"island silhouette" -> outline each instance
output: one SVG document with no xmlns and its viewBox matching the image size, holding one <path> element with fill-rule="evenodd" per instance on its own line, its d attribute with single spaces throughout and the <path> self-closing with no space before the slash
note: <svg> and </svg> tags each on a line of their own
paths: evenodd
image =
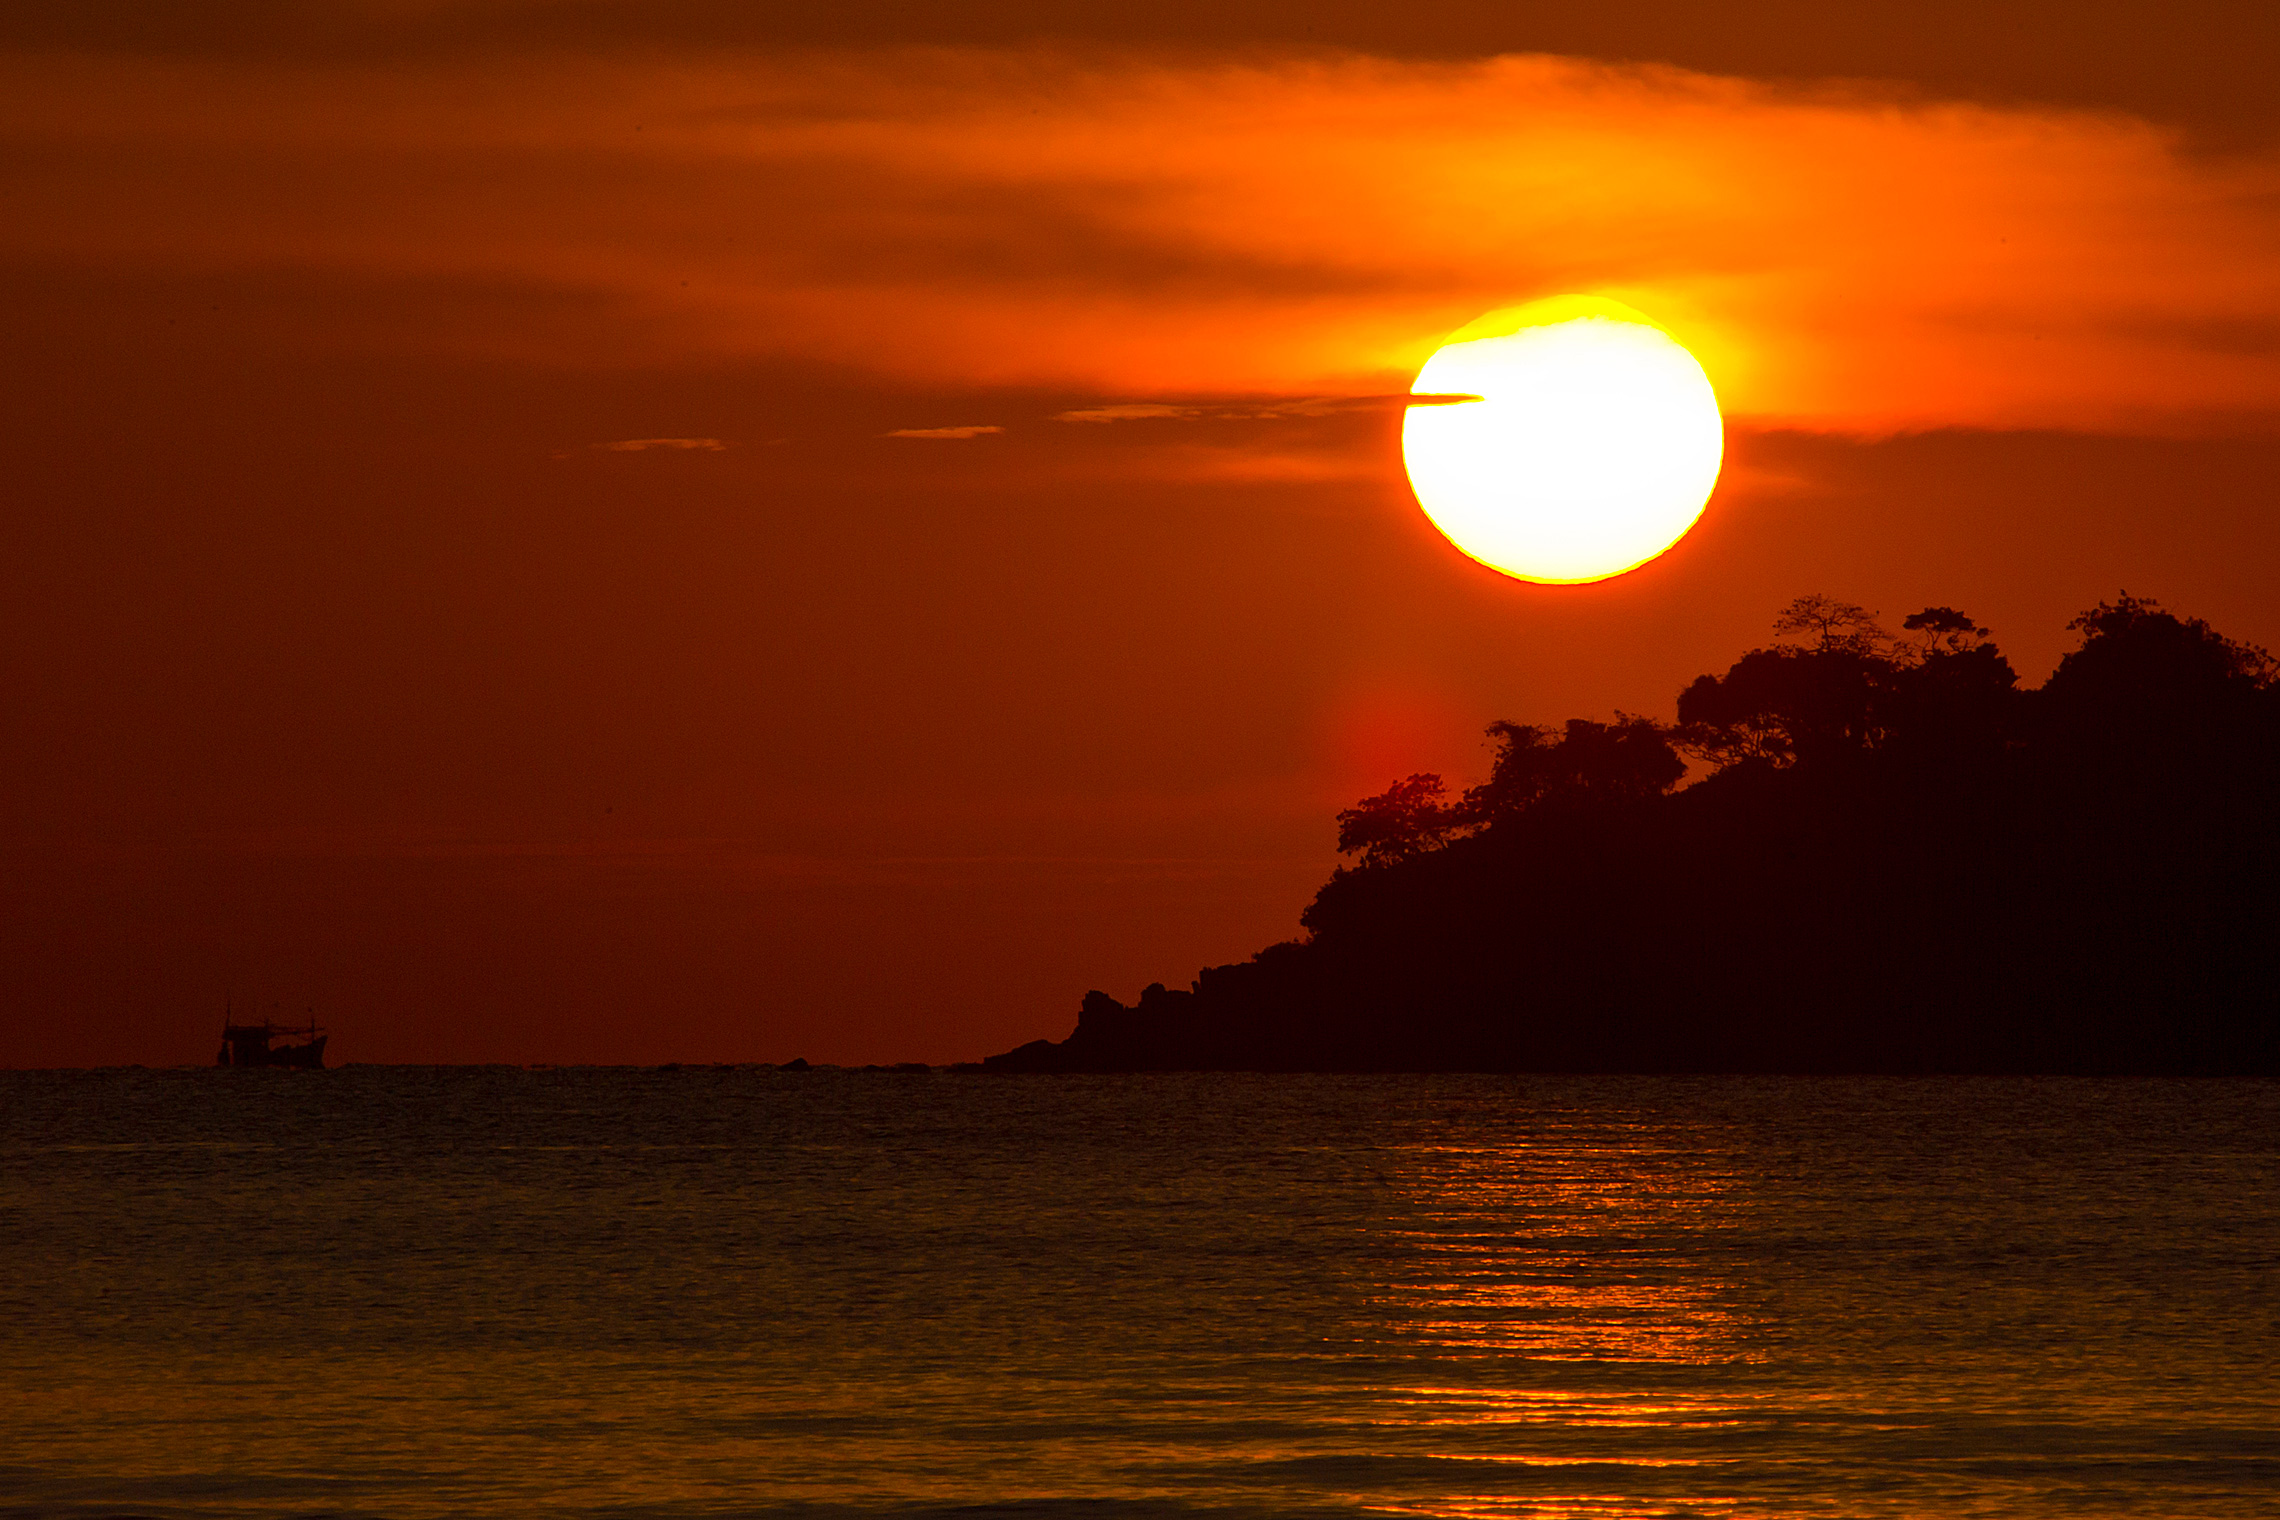
<svg viewBox="0 0 2280 1520">
<path fill-rule="evenodd" d="M 1455 796 L 1435 774 L 1415 774 L 1338 815 L 1340 866 L 1300 918 L 1306 936 L 1202 972 L 1185 992 L 1152 984 L 1132 1007 L 1094 990 L 1065 1041 L 1038 1040 L 980 1063 L 998 1072 L 1122 1072 L 1162 1070 L 2280 1074 L 2280 670 L 2270 653 L 2126 593 L 2069 623 L 2081 640 L 2040 688 L 2025 689 L 1986 629 L 1955 608 L 1926 607 L 1889 634 L 1864 608 L 1818 595 L 1799 598 L 1773 624 L 1777 639 L 1680 693 L 1675 725 L 1626 714 L 1547 727 L 1498 721 L 1488 779 Z"/>
</svg>

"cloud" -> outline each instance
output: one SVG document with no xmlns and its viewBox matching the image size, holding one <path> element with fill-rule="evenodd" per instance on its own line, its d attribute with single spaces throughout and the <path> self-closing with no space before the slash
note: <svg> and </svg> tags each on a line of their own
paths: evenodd
<svg viewBox="0 0 2280 1520">
<path fill-rule="evenodd" d="M 647 438 L 621 440 L 593 444 L 594 449 L 613 452 L 678 451 L 716 452 L 728 449 L 731 445 L 726 441 L 715 438 Z"/>
<path fill-rule="evenodd" d="M 1444 63 L 1333 56 L 1175 62 L 1035 48 L 440 59 L 365 66 L 50 56 L 0 59 L 0 161 L 9 164 L 0 254 L 169 273 L 300 271 L 547 293 L 584 304 L 558 330 L 453 311 L 385 338 L 571 364 L 648 364 L 791 356 L 923 384 L 1069 386 L 1149 400 L 1397 393 L 1443 335 L 1488 309 L 1566 290 L 1607 294 L 1653 313 L 1701 356 L 1731 413 L 1761 424 L 1864 433 L 1951 426 L 2171 431 L 2272 425 L 2280 396 L 2280 162 L 2193 154 L 2168 130 L 2120 115 L 1968 105 L 1533 55 Z"/>
<path fill-rule="evenodd" d="M 998 425 L 965 425 L 933 428 L 896 429 L 879 436 L 896 438 L 947 440 L 961 440 L 1001 433 L 1005 430 Z"/>
<path fill-rule="evenodd" d="M 1291 417 L 1320 417 L 1354 412 L 1393 411 L 1415 406 L 1441 406 L 1482 400 L 1477 395 L 1403 392 L 1371 395 L 1291 398 L 1238 407 L 1180 405 L 1165 403 L 1118 403 L 1057 413 L 1053 420 L 1072 423 L 1103 424 L 1136 420 L 1268 420 Z"/>
<path fill-rule="evenodd" d="M 1229 412 L 1224 415 L 1268 419 L 1290 417 L 1321 417 L 1357 413 L 1402 411 L 1412 407 L 1434 407 L 1477 402 L 1484 398 L 1473 394 L 1396 392 L 1384 394 L 1296 398 L 1271 402 L 1249 412 Z"/>
<path fill-rule="evenodd" d="M 1103 424 L 1135 420 L 1168 419 L 1189 419 L 1205 415 L 1201 408 L 1158 403 L 1117 403 L 1097 407 L 1064 411 L 1054 415 L 1054 420 L 1068 423 Z"/>
</svg>

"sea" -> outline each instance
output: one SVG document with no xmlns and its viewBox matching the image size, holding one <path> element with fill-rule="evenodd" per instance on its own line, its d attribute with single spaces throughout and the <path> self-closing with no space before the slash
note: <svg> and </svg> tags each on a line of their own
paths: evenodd
<svg viewBox="0 0 2280 1520">
<path fill-rule="evenodd" d="M 1210 1075 L 1011 1077 L 857 1070 L 348 1068 L 325 1072 L 182 1070 L 0 1073 L 0 1516 L 372 1517 L 1363 1516 L 2267 1517 L 2280 1513 L 2280 1083 L 2219 1081 Z"/>
</svg>

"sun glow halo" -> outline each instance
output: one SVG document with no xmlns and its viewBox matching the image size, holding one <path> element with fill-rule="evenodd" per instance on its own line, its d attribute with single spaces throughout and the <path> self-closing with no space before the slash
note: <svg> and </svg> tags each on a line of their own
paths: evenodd
<svg viewBox="0 0 2280 1520">
<path fill-rule="evenodd" d="M 1506 574 L 1534 582 L 1581 583 L 1619 575 L 1663 553 L 1690 529 L 1705 506 L 1722 461 L 1723 428 L 1715 397 L 1700 363 L 1661 328 L 1620 302 L 1568 296 L 1488 316 L 1458 333 L 1426 362 L 1413 385 L 1414 394 L 1481 398 L 1410 408 L 1404 423 L 1404 457 L 1415 494 L 1431 520 L 1463 553 Z"/>
</svg>

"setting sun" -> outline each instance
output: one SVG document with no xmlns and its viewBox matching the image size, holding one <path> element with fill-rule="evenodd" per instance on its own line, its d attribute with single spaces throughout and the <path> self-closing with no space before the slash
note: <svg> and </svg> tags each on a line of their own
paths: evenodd
<svg viewBox="0 0 2280 1520">
<path fill-rule="evenodd" d="M 1724 434 L 1715 396 L 1700 364 L 1668 334 L 1638 313 L 1613 301 L 1570 296 L 1490 315 L 1459 332 L 1424 364 L 1412 389 L 1419 396 L 1479 398 L 1411 408 L 1404 427 L 1404 455 L 1416 497 L 1436 526 L 1467 555 L 1508 575 L 1535 582 L 1572 583 L 1601 580 L 1634 568 L 1670 548 L 1700 516 L 1720 468 Z"/>
</svg>

